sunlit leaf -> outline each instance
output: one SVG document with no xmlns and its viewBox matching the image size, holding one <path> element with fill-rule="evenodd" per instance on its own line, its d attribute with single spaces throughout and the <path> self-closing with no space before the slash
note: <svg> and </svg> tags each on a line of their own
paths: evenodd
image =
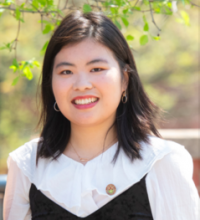
<svg viewBox="0 0 200 220">
<path fill-rule="evenodd" d="M 189 26 L 190 24 L 190 19 L 188 13 L 184 11 L 182 11 L 180 12 L 185 24 L 185 25 Z"/>
<path fill-rule="evenodd" d="M 130 41 L 134 40 L 134 37 L 131 35 L 127 35 L 126 38 L 129 42 Z"/>
<path fill-rule="evenodd" d="M 26 66 L 23 71 L 23 72 L 28 80 L 31 80 L 33 77 L 32 73 L 29 66 Z"/>
<path fill-rule="evenodd" d="M 144 35 L 140 37 L 140 45 L 144 45 L 148 43 L 148 36 L 146 35 Z"/>
<path fill-rule="evenodd" d="M 34 62 L 33 60 L 33 65 L 37 66 L 35 67 L 40 67 L 40 63 L 39 62 L 35 60 Z"/>
<path fill-rule="evenodd" d="M 154 36 L 153 39 L 157 41 L 160 40 L 160 36 Z"/>
<path fill-rule="evenodd" d="M 13 65 L 12 65 L 8 68 L 13 69 L 13 72 L 16 72 L 17 71 L 17 67 Z"/>
</svg>

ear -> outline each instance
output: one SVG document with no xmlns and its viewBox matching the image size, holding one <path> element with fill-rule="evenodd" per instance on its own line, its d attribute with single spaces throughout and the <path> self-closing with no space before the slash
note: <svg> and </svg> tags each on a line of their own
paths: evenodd
<svg viewBox="0 0 200 220">
<path fill-rule="evenodd" d="M 128 90 L 127 89 L 129 81 L 129 75 L 127 65 L 123 70 L 123 76 L 122 87 L 122 91 Z"/>
</svg>

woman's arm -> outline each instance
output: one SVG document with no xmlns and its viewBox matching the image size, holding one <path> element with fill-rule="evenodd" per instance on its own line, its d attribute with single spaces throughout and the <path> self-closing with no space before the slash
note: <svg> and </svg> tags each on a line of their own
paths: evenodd
<svg viewBox="0 0 200 220">
<path fill-rule="evenodd" d="M 3 219 L 6 220 L 29 220 L 31 219 L 31 215 L 29 199 L 29 191 L 31 183 L 30 182 L 28 178 L 23 174 L 14 160 L 9 156 L 8 161 L 8 174 L 7 181 L 4 198 L 3 211 Z"/>
<path fill-rule="evenodd" d="M 192 178 L 193 172 L 193 163 L 191 155 L 188 152 L 183 146 L 179 146 L 181 147 L 176 149 L 172 152 L 165 156 L 160 160 L 156 162 L 148 174 L 146 178 L 147 189 L 151 207 L 152 212 L 154 220 L 200 220 L 200 199 L 198 193 Z"/>
</svg>

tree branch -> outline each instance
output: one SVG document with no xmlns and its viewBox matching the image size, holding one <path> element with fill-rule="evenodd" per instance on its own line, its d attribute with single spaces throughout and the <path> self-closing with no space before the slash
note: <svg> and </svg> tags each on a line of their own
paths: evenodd
<svg viewBox="0 0 200 220">
<path fill-rule="evenodd" d="M 18 25 L 17 34 L 15 40 L 15 46 L 13 48 L 15 51 L 15 59 L 17 59 L 17 47 L 18 39 L 20 31 L 20 20 L 18 20 Z"/>
<path fill-rule="evenodd" d="M 161 31 L 161 30 L 157 25 L 154 19 L 153 12 L 151 4 L 151 1 L 153 0 L 149 0 L 149 4 L 151 15 L 152 21 L 158 30 Z"/>
<path fill-rule="evenodd" d="M 139 1 L 140 0 L 137 0 L 133 7 L 135 7 Z"/>
<path fill-rule="evenodd" d="M 57 11 L 51 11 L 45 12 L 47 11 L 42 11 L 36 10 L 38 11 L 28 10 L 23 10 L 19 9 L 20 12 L 31 13 L 48 14 L 46 13 L 57 13 Z M 17 8 L 4 7 L 0 7 L 0 9 L 10 10 L 11 11 L 15 11 L 16 9 Z"/>
<path fill-rule="evenodd" d="M 190 1 L 190 4 L 196 6 L 196 7 L 200 7 L 200 5 L 198 5 Z"/>
</svg>

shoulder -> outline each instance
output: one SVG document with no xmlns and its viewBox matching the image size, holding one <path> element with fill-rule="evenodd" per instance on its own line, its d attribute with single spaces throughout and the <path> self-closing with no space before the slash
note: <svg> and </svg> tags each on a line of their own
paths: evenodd
<svg viewBox="0 0 200 220">
<path fill-rule="evenodd" d="M 157 138 L 153 138 L 154 144 L 155 144 L 153 148 L 160 149 L 155 143 L 163 143 L 169 150 L 169 152 L 163 155 L 155 161 L 148 173 L 146 179 L 146 183 L 148 195 L 150 202 L 153 215 L 155 219 L 161 219 L 165 220 L 172 219 L 176 218 L 177 220 L 186 219 L 199 219 L 200 211 L 200 202 L 197 189 L 192 178 L 193 174 L 193 162 L 192 157 L 185 147 L 173 141 L 164 140 L 160 140 Z"/>
<path fill-rule="evenodd" d="M 192 187 L 195 192 L 195 186 L 192 178 L 193 174 L 193 160 L 190 154 L 183 145 L 177 143 L 173 141 L 165 140 L 159 140 L 159 138 L 153 138 L 155 142 L 162 142 L 164 147 L 160 149 L 160 145 L 153 145 L 152 148 L 156 151 L 160 150 L 160 156 L 155 157 L 158 158 L 153 162 L 151 167 L 149 170 L 146 181 L 147 181 L 148 185 L 151 185 L 151 189 L 155 188 L 158 192 L 158 188 L 162 188 L 163 191 L 165 187 L 167 189 L 170 191 L 173 188 L 177 188 L 185 186 L 186 187 Z"/>
<path fill-rule="evenodd" d="M 155 164 L 154 164 L 156 168 L 165 169 L 173 169 L 181 171 L 184 170 L 184 172 L 187 172 L 191 174 L 193 171 L 193 162 L 192 158 L 190 154 L 183 145 L 180 144 L 170 140 L 165 140 L 157 137 L 151 136 L 150 138 L 152 149 L 154 153 L 158 153 L 159 152 L 162 156 L 157 160 Z M 163 156 L 162 154 L 163 151 Z"/>
<path fill-rule="evenodd" d="M 155 136 L 149 135 L 149 143 L 146 143 L 142 142 L 141 145 L 141 155 L 145 164 L 149 167 L 149 170 L 156 165 L 163 166 L 180 166 L 181 163 L 187 163 L 191 168 L 192 162 L 192 158 L 188 151 L 186 150 L 184 146 L 176 142 L 170 140 L 166 140 Z"/>
<path fill-rule="evenodd" d="M 22 172 L 31 180 L 32 178 L 33 172 L 35 168 L 36 162 L 37 149 L 38 143 L 41 138 L 37 138 L 33 139 L 28 142 L 27 142 L 10 153 L 7 161 L 8 169 L 12 168 L 9 166 L 13 166 L 17 165 Z"/>
</svg>

